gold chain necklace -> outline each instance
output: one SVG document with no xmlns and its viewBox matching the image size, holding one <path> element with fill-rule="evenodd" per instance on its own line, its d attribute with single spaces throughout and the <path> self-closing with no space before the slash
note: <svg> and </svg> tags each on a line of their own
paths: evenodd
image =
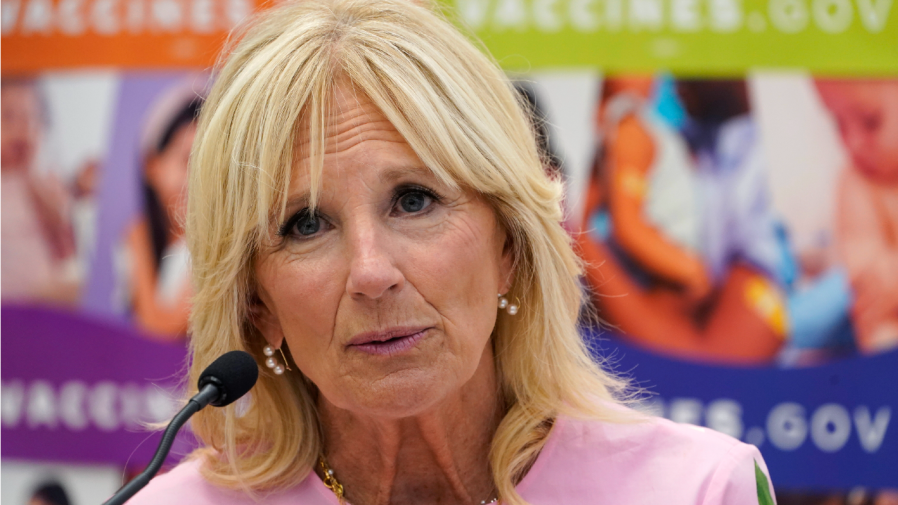
<svg viewBox="0 0 898 505">
<path fill-rule="evenodd" d="M 340 504 L 345 505 L 344 496 L 344 488 L 337 480 L 332 469 L 329 468 L 323 455 L 319 455 L 319 463 L 324 475 L 323 484 L 335 494 Z M 487 500 L 481 501 L 481 505 L 486 505 L 498 502 L 498 498 L 493 498 L 492 500 L 486 501 Z"/>
<path fill-rule="evenodd" d="M 324 477 L 323 482 L 327 488 L 331 490 L 336 496 L 341 505 L 345 504 L 343 496 L 344 496 L 344 490 L 342 485 L 335 478 L 333 470 L 329 468 L 323 455 L 319 455 L 319 465 L 323 471 Z"/>
</svg>

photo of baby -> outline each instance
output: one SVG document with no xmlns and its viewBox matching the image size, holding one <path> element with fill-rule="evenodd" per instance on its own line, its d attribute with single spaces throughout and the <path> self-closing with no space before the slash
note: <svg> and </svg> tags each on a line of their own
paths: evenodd
<svg viewBox="0 0 898 505">
<path fill-rule="evenodd" d="M 865 353 L 876 353 L 898 347 L 898 80 L 823 80 L 815 82 L 820 96 L 836 124 L 850 163 L 840 173 L 835 218 L 839 257 L 847 270 L 855 299 L 851 311 L 859 349 Z"/>
</svg>

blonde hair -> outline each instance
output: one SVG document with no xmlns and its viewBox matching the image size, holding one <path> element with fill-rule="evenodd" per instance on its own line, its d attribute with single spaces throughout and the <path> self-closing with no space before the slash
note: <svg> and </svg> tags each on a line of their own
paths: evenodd
<svg viewBox="0 0 898 505">
<path fill-rule="evenodd" d="M 308 140 L 312 189 L 320 185 L 328 108 L 336 86 L 347 81 L 376 105 L 437 177 L 448 184 L 475 191 L 489 202 L 507 231 L 513 248 L 516 276 L 509 297 L 524 307 L 515 318 L 501 314 L 492 335 L 497 370 L 507 410 L 491 444 L 490 463 L 500 497 L 509 504 L 524 504 L 514 487 L 541 449 L 556 417 L 561 413 L 579 417 L 614 419 L 622 411 L 611 407 L 623 384 L 596 365 L 578 333 L 577 322 L 582 299 L 579 277 L 582 267 L 562 226 L 562 183 L 546 177 L 529 118 L 511 84 L 494 63 L 432 9 L 406 0 L 309 0 L 289 3 L 261 14 L 242 35 L 223 64 L 203 110 L 191 159 L 187 229 L 196 292 L 191 319 L 191 384 L 212 360 L 228 350 L 242 349 L 262 359 L 263 338 L 247 319 L 254 290 L 253 263 L 260 245 L 268 238 L 272 217 L 282 215 L 299 135 Z M 206 409 L 194 417 L 193 430 L 208 447 L 200 450 L 205 477 L 216 484 L 252 491 L 290 487 L 305 478 L 316 463 L 321 447 L 314 385 L 300 374 L 277 376 L 264 372 L 246 402 L 220 409 Z"/>
</svg>

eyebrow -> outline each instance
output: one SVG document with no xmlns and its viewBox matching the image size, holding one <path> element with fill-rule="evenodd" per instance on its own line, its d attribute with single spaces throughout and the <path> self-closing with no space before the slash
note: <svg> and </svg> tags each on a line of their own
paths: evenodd
<svg viewBox="0 0 898 505">
<path fill-rule="evenodd" d="M 401 167 L 389 168 L 381 175 L 380 180 L 387 182 L 394 182 L 406 176 L 423 174 L 435 178 L 435 174 L 428 168 L 422 164 L 423 165 L 412 165 Z"/>
<path fill-rule="evenodd" d="M 389 183 L 394 182 L 410 175 L 425 175 L 437 181 L 439 180 L 432 171 L 424 165 L 413 164 L 415 165 L 400 166 L 388 168 L 384 172 L 380 177 L 381 181 Z M 297 211 L 309 205 L 311 198 L 310 192 L 306 192 L 292 196 L 287 200 L 284 208 L 286 217 L 289 217 Z"/>
<path fill-rule="evenodd" d="M 308 192 L 304 193 L 305 194 L 297 195 L 292 197 L 287 200 L 284 209 L 285 213 L 288 217 L 294 213 L 297 210 L 307 206 L 310 202 L 311 196 Z"/>
</svg>

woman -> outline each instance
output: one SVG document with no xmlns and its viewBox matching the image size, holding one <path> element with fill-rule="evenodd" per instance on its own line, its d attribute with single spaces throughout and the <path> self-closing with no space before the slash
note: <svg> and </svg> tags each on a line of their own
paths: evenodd
<svg viewBox="0 0 898 505">
<path fill-rule="evenodd" d="M 222 352 L 243 348 L 268 365 L 248 399 L 226 409 L 201 411 L 192 428 L 207 445 L 185 463 L 154 482 L 132 503 L 253 503 L 253 498 L 283 504 L 482 503 L 583 503 L 597 500 L 626 503 L 757 503 L 755 472 L 765 467 L 756 449 L 720 435 L 639 417 L 616 402 L 623 385 L 594 365 L 577 332 L 580 264 L 561 225 L 561 184 L 546 177 L 529 121 L 511 86 L 498 68 L 443 20 L 424 7 L 404 0 L 326 0 L 290 3 L 257 19 L 229 56 L 203 110 L 191 164 L 187 226 L 196 292 L 191 320 L 192 378 Z"/>
<path fill-rule="evenodd" d="M 184 192 L 187 184 L 188 160 L 196 129 L 196 119 L 201 103 L 190 79 L 169 89 L 152 105 L 141 139 L 141 150 L 143 161 L 142 189 L 144 212 L 127 230 L 124 275 L 129 285 L 127 291 L 136 323 L 157 339 L 181 341 L 186 332 L 192 292 L 189 281 L 188 254 L 183 231 L 186 202 Z"/>
</svg>

